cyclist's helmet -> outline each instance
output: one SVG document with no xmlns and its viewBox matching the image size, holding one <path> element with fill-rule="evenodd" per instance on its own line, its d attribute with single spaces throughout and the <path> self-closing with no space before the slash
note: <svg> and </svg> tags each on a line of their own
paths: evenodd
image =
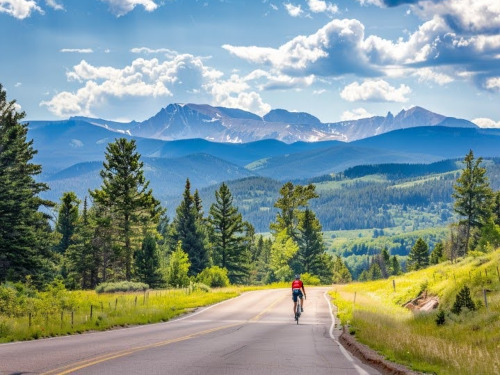
<svg viewBox="0 0 500 375">
<path fill-rule="evenodd" d="M 296 278 L 297 280 L 300 279 L 300 275 L 298 274 L 296 274 L 295 276 L 295 280 Z"/>
</svg>

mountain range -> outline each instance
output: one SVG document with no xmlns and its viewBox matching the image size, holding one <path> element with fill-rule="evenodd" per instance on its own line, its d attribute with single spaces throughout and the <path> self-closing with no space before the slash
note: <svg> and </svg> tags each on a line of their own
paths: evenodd
<svg viewBox="0 0 500 375">
<path fill-rule="evenodd" d="M 88 122 L 109 129 L 138 137 L 166 140 L 173 140 L 199 138 L 215 142 L 234 143 L 245 143 L 267 139 L 274 139 L 289 143 L 300 141 L 311 142 L 330 140 L 337 140 L 348 142 L 369 137 L 399 129 L 424 126 L 468 127 L 473 128 L 478 127 L 469 121 L 437 114 L 417 106 L 407 110 L 403 110 L 395 116 L 389 112 L 386 117 L 378 116 L 357 120 L 329 123 L 323 123 L 313 115 L 302 112 L 292 112 L 282 109 L 276 109 L 261 117 L 253 113 L 237 109 L 195 104 L 170 104 L 152 117 L 142 122 L 121 123 L 82 117 L 76 117 L 72 120 Z"/>
<path fill-rule="evenodd" d="M 107 144 L 120 137 L 134 139 L 145 165 L 144 169 L 156 196 L 164 202 L 170 201 L 182 192 L 186 178 L 190 178 L 193 188 L 200 189 L 227 181 L 255 176 L 271 178 L 279 182 L 290 180 L 295 181 L 339 172 L 357 165 L 392 163 L 429 163 L 447 159 L 462 158 L 472 148 L 477 156 L 500 157 L 500 129 L 482 129 L 467 121 L 439 115 L 418 107 L 393 115 L 325 125 L 312 115 L 281 110 L 274 110 L 262 117 L 241 110 L 201 105 L 186 105 L 172 104 L 161 110 L 158 114 L 143 122 L 124 123 L 81 117 L 76 117 L 60 121 L 30 121 L 28 137 L 34 139 L 34 148 L 39 151 L 34 160 L 44 168 L 40 179 L 49 183 L 51 189 L 46 198 L 58 201 L 64 191 L 74 190 L 81 199 L 101 183 L 99 175 Z M 316 142 L 295 141 L 290 143 L 284 140 L 310 139 L 311 134 L 327 134 L 326 138 Z M 216 142 L 208 139 L 224 137 L 232 142 Z M 163 138 L 189 136 L 198 138 L 167 140 Z M 258 138 L 258 140 L 247 142 L 242 140 Z M 339 138 L 351 140 L 347 143 Z"/>
</svg>

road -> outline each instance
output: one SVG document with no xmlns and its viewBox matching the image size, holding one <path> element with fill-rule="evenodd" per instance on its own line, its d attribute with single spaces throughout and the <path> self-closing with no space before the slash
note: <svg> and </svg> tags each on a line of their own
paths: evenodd
<svg viewBox="0 0 500 375">
<path fill-rule="evenodd" d="M 338 329 L 333 328 L 331 310 L 325 288 L 306 288 L 307 298 L 299 326 L 293 320 L 291 294 L 289 290 L 279 289 L 248 292 L 236 298 L 202 309 L 178 319 L 163 323 L 78 335 L 0 345 L 0 374 L 147 374 L 201 374 L 205 375 L 238 374 L 284 374 L 319 375 L 323 374 L 354 375 L 380 374 L 351 356 L 337 341 Z"/>
</svg>

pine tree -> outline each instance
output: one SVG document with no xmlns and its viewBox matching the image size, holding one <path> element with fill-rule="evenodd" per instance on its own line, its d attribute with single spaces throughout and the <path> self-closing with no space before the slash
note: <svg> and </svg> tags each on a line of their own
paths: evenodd
<svg viewBox="0 0 500 375">
<path fill-rule="evenodd" d="M 155 237 L 150 233 L 148 233 L 143 240 L 141 248 L 136 251 L 135 258 L 136 273 L 138 280 L 149 285 L 150 288 L 156 288 L 162 285 L 163 282 L 160 269 L 160 261 Z"/>
<path fill-rule="evenodd" d="M 53 265 L 51 250 L 53 242 L 48 216 L 38 211 L 41 206 L 52 207 L 54 203 L 40 199 L 39 194 L 49 189 L 46 184 L 35 180 L 42 170 L 40 165 L 32 163 L 32 159 L 37 152 L 33 147 L 33 141 L 27 141 L 28 124 L 20 122 L 25 116 L 25 112 L 17 112 L 15 101 L 8 102 L 6 93 L 0 83 L 0 280 L 23 281 L 29 274 L 35 283 L 40 284 L 45 282 L 44 278 L 50 274 L 50 269 Z"/>
<path fill-rule="evenodd" d="M 80 202 L 74 192 L 67 192 L 62 195 L 56 227 L 56 231 L 62 235 L 61 239 L 59 243 L 56 247 L 56 250 L 60 253 L 65 253 L 71 243 L 71 238 L 74 233 L 79 214 L 78 209 Z"/>
<path fill-rule="evenodd" d="M 205 268 L 209 266 L 209 259 L 208 252 L 204 244 L 203 234 L 199 226 L 199 212 L 197 208 L 193 197 L 190 191 L 191 187 L 189 179 L 187 178 L 183 195 L 183 200 L 177 208 L 173 226 L 173 233 L 172 237 L 176 242 L 180 241 L 184 250 L 188 255 L 190 263 L 189 275 L 193 276 L 198 274 Z"/>
<path fill-rule="evenodd" d="M 383 276 L 382 271 L 378 262 L 373 262 L 371 265 L 369 270 L 368 271 L 368 280 L 378 280 L 383 278 Z"/>
<path fill-rule="evenodd" d="M 214 265 L 227 269 L 230 282 L 234 284 L 242 283 L 248 279 L 250 268 L 250 258 L 249 245 L 246 240 L 245 232 L 246 226 L 241 215 L 233 204 L 233 197 L 227 185 L 223 183 L 215 194 L 216 201 L 210 208 L 209 222 L 212 228 L 211 234 L 212 252 L 213 261 Z"/>
<path fill-rule="evenodd" d="M 99 249 L 93 246 L 95 226 L 91 222 L 91 214 L 88 209 L 87 198 L 84 201 L 82 214 L 79 216 L 75 226 L 74 234 L 71 238 L 71 243 L 65 254 L 66 261 L 68 265 L 68 279 L 67 283 L 73 290 L 79 287 L 82 289 L 93 289 L 98 285 L 99 277 L 98 278 L 100 264 Z"/>
<path fill-rule="evenodd" d="M 391 274 L 395 276 L 401 274 L 401 266 L 398 260 L 396 255 L 394 255 L 391 259 Z"/>
<path fill-rule="evenodd" d="M 453 187 L 455 191 L 452 196 L 455 198 L 454 210 L 461 216 L 465 218 L 460 221 L 466 226 L 465 241 L 465 253 L 469 250 L 471 234 L 471 229 L 480 227 L 482 222 L 490 216 L 491 210 L 492 191 L 489 184 L 485 168 L 481 167 L 482 158 L 475 159 L 472 149 L 464 158 L 464 167 L 461 174 Z"/>
<path fill-rule="evenodd" d="M 160 204 L 153 196 L 151 189 L 147 190 L 150 182 L 145 179 L 143 171 L 143 164 L 140 160 L 140 155 L 136 150 L 135 140 L 129 141 L 123 137 L 108 145 L 105 156 L 106 160 L 103 164 L 104 169 L 100 172 L 103 182 L 101 189 L 92 191 L 91 195 L 96 203 L 110 208 L 109 216 L 113 230 L 113 246 L 121 252 L 119 258 L 123 266 L 125 280 L 131 280 L 133 273 L 133 260 L 135 252 L 142 242 L 142 234 L 146 228 L 157 225 L 162 211 Z"/>
<path fill-rule="evenodd" d="M 472 311 L 476 310 L 476 305 L 472 299 L 470 293 L 470 289 L 466 286 L 464 286 L 459 292 L 456 297 L 456 299 L 451 310 L 454 314 L 460 314 L 460 313 L 464 307 Z"/>
<path fill-rule="evenodd" d="M 345 264 L 339 256 L 336 256 L 333 269 L 333 283 L 338 284 L 343 284 L 348 283 L 352 281 L 352 277 L 350 272 L 348 268 L 347 268 Z"/>
<path fill-rule="evenodd" d="M 299 250 L 296 258 L 297 262 L 294 268 L 294 273 L 302 273 L 306 272 L 315 275 L 319 275 L 323 266 L 322 262 L 321 255 L 325 251 L 323 243 L 322 230 L 321 225 L 313 212 L 307 207 L 300 222 L 298 240 Z"/>
<path fill-rule="evenodd" d="M 435 246 L 433 250 L 430 255 L 430 264 L 436 264 L 440 263 L 443 259 L 444 255 L 444 246 L 442 242 L 438 242 Z"/>
<path fill-rule="evenodd" d="M 408 263 L 408 269 L 413 270 L 418 270 L 427 267 L 429 264 L 429 255 L 428 246 L 426 242 L 421 238 L 419 238 L 414 245 L 411 250 L 408 256 L 407 265 Z"/>
</svg>

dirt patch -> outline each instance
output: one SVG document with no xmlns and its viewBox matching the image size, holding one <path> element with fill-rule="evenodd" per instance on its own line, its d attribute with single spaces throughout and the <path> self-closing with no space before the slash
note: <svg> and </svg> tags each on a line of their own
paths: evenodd
<svg viewBox="0 0 500 375">
<path fill-rule="evenodd" d="M 404 304 L 403 306 L 408 309 L 417 312 L 417 311 L 422 312 L 429 312 L 434 310 L 438 308 L 439 304 L 439 300 L 437 296 L 428 296 L 427 291 L 424 291 L 421 295 L 414 299 Z"/>
</svg>

